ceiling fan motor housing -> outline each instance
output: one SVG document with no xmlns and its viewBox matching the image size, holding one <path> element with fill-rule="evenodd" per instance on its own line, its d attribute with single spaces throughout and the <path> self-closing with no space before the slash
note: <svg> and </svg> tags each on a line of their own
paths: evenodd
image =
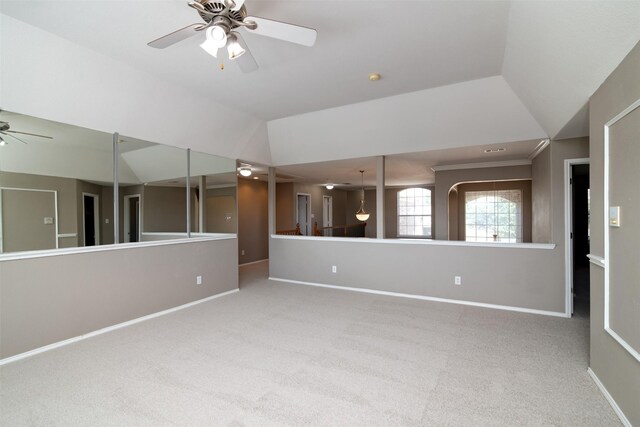
<svg viewBox="0 0 640 427">
<path fill-rule="evenodd" d="M 197 0 L 203 7 L 211 13 L 216 15 L 214 18 L 199 11 L 198 13 L 205 22 L 210 23 L 221 17 L 227 18 L 227 20 L 231 29 L 238 27 L 238 25 L 233 23 L 233 21 L 237 21 L 242 22 L 247 15 L 246 8 L 244 4 L 239 10 L 235 11 L 229 9 L 225 14 L 222 14 L 226 7 L 224 2 L 205 0 Z"/>
</svg>

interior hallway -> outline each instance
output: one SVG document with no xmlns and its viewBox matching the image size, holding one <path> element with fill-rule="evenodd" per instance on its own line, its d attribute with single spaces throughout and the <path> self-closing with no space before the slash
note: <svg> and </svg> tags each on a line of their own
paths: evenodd
<svg viewBox="0 0 640 427">
<path fill-rule="evenodd" d="M 279 283 L 267 281 L 267 262 L 241 268 L 241 292 L 0 367 L 0 425 L 36 425 L 360 425 L 620 425 L 617 417 L 586 372 L 588 359 L 588 318 L 565 319 Z"/>
</svg>

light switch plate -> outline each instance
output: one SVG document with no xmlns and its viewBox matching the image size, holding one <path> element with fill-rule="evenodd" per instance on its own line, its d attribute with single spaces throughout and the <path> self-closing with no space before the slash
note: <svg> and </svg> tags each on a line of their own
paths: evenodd
<svg viewBox="0 0 640 427">
<path fill-rule="evenodd" d="M 621 226 L 620 215 L 620 206 L 611 206 L 609 209 L 609 225 L 612 227 L 619 227 Z"/>
<path fill-rule="evenodd" d="M 53 224 L 53 217 L 44 217 L 44 224 Z"/>
</svg>

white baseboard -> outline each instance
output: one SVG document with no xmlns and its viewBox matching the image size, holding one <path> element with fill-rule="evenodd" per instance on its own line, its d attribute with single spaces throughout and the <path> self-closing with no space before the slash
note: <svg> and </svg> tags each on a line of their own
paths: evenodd
<svg viewBox="0 0 640 427">
<path fill-rule="evenodd" d="M 199 304 L 240 291 L 238 289 L 234 289 L 219 294 L 168 309 L 107 327 L 75 337 L 54 343 L 12 356 L 0 360 L 0 366 L 26 358 L 89 338 L 119 329 L 128 326 L 158 317 L 180 310 Z"/>
<path fill-rule="evenodd" d="M 266 262 L 270 260 L 268 258 L 260 260 L 251 262 L 240 264 L 239 263 L 239 267 L 241 267 L 256 264 Z"/>
<path fill-rule="evenodd" d="M 332 285 L 292 280 L 273 277 L 269 277 L 269 280 L 279 281 L 285 283 L 328 288 L 349 291 L 389 296 L 431 301 L 464 305 L 525 313 L 558 317 L 569 318 L 570 316 L 563 312 L 557 312 L 533 309 L 500 305 L 460 300 L 442 298 L 411 294 L 384 291 L 362 288 L 358 288 Z"/>
<path fill-rule="evenodd" d="M 608 391 L 599 379 L 593 370 L 590 367 L 586 370 L 609 403 L 620 420 L 625 427 L 632 427 L 632 425 Z"/>
</svg>

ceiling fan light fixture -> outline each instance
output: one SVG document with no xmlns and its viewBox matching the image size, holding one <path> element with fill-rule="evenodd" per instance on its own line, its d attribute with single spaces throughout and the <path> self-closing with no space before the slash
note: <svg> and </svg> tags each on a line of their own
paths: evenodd
<svg viewBox="0 0 640 427">
<path fill-rule="evenodd" d="M 204 50 L 212 56 L 217 58 L 217 53 L 218 49 L 223 48 L 227 43 L 227 35 L 225 29 L 220 26 L 215 25 L 206 29 L 206 40 L 199 46 Z"/>
<path fill-rule="evenodd" d="M 6 146 L 7 144 L 7 143 L 0 135 L 0 146 Z"/>
<path fill-rule="evenodd" d="M 227 48 L 229 59 L 233 60 L 241 56 L 246 52 L 244 48 L 240 45 L 234 32 L 231 32 L 227 39 Z"/>
</svg>

